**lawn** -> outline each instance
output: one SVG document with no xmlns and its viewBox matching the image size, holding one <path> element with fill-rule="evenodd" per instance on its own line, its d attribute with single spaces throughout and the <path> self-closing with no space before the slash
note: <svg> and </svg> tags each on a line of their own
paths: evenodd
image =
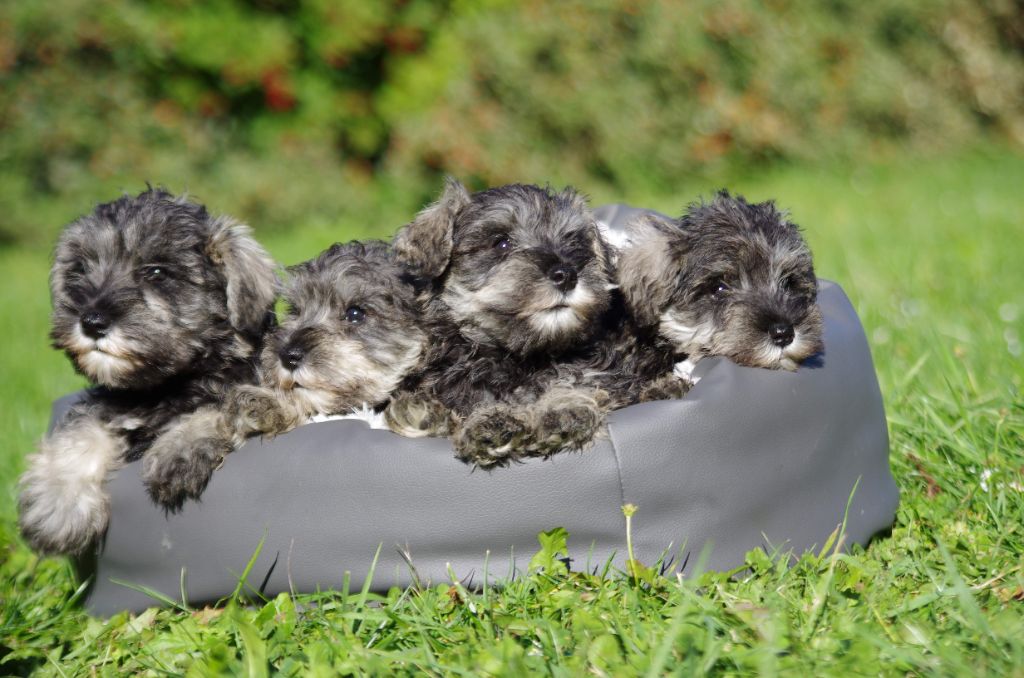
<svg viewBox="0 0 1024 678">
<path fill-rule="evenodd" d="M 841 282 L 866 325 L 885 399 L 891 436 L 891 465 L 903 498 L 891 536 L 852 552 L 809 554 L 794 563 L 752 552 L 744 572 L 638 582 L 620 573 L 595 576 L 549 572 L 522 578 L 504 588 L 470 592 L 456 584 L 387 592 L 347 591 L 229 603 L 219 609 L 151 611 L 99 621 L 75 607 L 76 584 L 65 561 L 36 558 L 19 542 L 15 528 L 14 485 L 25 455 L 46 425 L 49 401 L 81 384 L 63 358 L 47 347 L 47 251 L 0 249 L 6 281 L 0 293 L 1 372 L 0 548 L 0 673 L 89 674 L 217 672 L 302 675 L 401 672 L 521 674 L 525 671 L 554 674 L 717 673 L 1024 675 L 1024 415 L 1022 343 L 1024 332 L 1024 158 L 993 147 L 951 156 L 900 158 L 841 167 L 788 167 L 729 181 L 731 187 L 752 199 L 775 197 L 805 229 L 821 276 Z M 302 260 L 337 239 L 389 234 L 409 215 L 382 213 L 379 228 L 351 223 L 304 229 L 266 239 L 268 248 L 285 264 Z M 675 214 L 682 203 L 715 185 L 694 183 L 674 195 L 624 197 Z M 643 523 L 643 505 L 633 519 Z"/>
</svg>

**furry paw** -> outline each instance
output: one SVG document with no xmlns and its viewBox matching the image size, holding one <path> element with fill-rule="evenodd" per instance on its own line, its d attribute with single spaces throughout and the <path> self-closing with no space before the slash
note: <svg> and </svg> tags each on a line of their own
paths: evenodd
<svg viewBox="0 0 1024 678">
<path fill-rule="evenodd" d="M 551 402 L 537 413 L 537 440 L 535 453 L 544 456 L 549 456 L 560 451 L 578 451 L 590 444 L 599 431 L 603 421 L 603 411 L 594 404 L 583 399 L 561 403 Z"/>
<path fill-rule="evenodd" d="M 22 534 L 32 549 L 43 554 L 80 554 L 96 542 L 104 532 L 109 521 L 110 503 L 104 485 L 107 473 L 115 469 L 124 450 L 123 442 L 110 435 L 99 421 L 83 420 L 43 440 L 38 452 L 28 458 L 28 468 L 20 480 L 19 507 L 19 526 Z"/>
<path fill-rule="evenodd" d="M 276 393 L 272 390 L 257 386 L 241 386 L 232 390 L 227 399 L 226 406 L 226 416 L 231 428 L 244 438 L 258 434 L 275 435 L 295 428 L 299 423 L 295 414 L 289 411 Z"/>
<path fill-rule="evenodd" d="M 484 468 L 505 465 L 523 456 L 523 446 L 530 430 L 528 419 L 523 411 L 504 405 L 495 405 L 474 411 L 456 433 L 453 439 L 457 458 Z"/>
<path fill-rule="evenodd" d="M 152 499 L 171 510 L 179 510 L 188 498 L 198 499 L 206 487 L 213 473 L 223 462 L 224 457 L 234 449 L 231 441 L 225 438 L 209 437 L 192 438 L 184 432 L 171 430 L 158 438 L 143 457 L 142 478 Z"/>
<path fill-rule="evenodd" d="M 385 419 L 390 430 L 406 437 L 447 436 L 452 428 L 452 414 L 441 402 L 428 397 L 422 397 L 409 393 L 401 393 L 391 400 L 384 412 Z"/>
<path fill-rule="evenodd" d="M 39 476 L 30 470 L 22 479 L 22 490 L 19 496 L 19 526 L 21 533 L 31 548 L 38 553 L 50 555 L 78 554 L 83 552 L 101 536 L 105 530 L 109 519 L 109 499 L 100 485 L 83 485 L 72 491 L 60 484 Z"/>
<path fill-rule="evenodd" d="M 655 380 L 644 387 L 639 396 L 639 402 L 645 402 L 663 400 L 677 399 L 681 398 L 689 391 L 693 384 L 687 379 L 681 378 L 672 373 Z"/>
</svg>

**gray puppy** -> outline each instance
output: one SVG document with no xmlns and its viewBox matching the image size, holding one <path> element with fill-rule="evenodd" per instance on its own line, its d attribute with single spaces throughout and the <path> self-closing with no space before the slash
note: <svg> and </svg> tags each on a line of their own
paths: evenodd
<svg viewBox="0 0 1024 678">
<path fill-rule="evenodd" d="M 228 398 L 227 419 L 237 442 L 252 434 L 279 434 L 319 416 L 343 415 L 362 408 L 368 414 L 381 408 L 420 359 L 426 342 L 413 283 L 394 259 L 387 245 L 380 242 L 336 244 L 315 258 L 290 268 L 284 295 L 289 311 L 280 326 L 268 337 L 260 359 L 260 385 L 237 387 Z"/>
<path fill-rule="evenodd" d="M 94 385 L 28 459 L 28 469 L 20 480 L 20 530 L 33 548 L 44 553 L 79 553 L 95 541 L 107 525 L 110 502 L 103 486 L 107 475 L 123 463 L 147 455 L 144 476 L 153 497 L 163 498 L 165 484 L 182 482 L 197 493 L 206 482 L 180 463 L 174 448 L 151 449 L 159 437 L 178 427 L 200 427 L 213 416 L 228 386 L 255 379 L 254 360 L 275 296 L 274 263 L 249 235 L 248 228 L 225 217 L 212 217 L 204 207 L 160 190 L 148 190 L 135 197 L 126 196 L 101 206 L 70 224 L 58 240 L 50 280 L 53 308 L 51 336 L 55 347 L 66 352 L 75 366 Z"/>
<path fill-rule="evenodd" d="M 722 190 L 712 201 L 692 204 L 680 219 L 672 221 L 648 214 L 630 224 L 630 244 L 621 251 L 618 262 L 619 283 L 628 308 L 639 328 L 656 328 L 659 337 L 669 342 L 679 356 L 688 358 L 675 372 L 685 383 L 694 362 L 705 356 L 724 356 L 739 364 L 752 367 L 795 370 L 799 364 L 823 350 L 821 313 L 817 303 L 817 284 L 811 253 L 797 226 L 771 202 L 753 204 Z M 671 396 L 679 392 L 668 386 Z"/>
<path fill-rule="evenodd" d="M 585 351 L 598 335 L 609 304 L 610 268 L 607 250 L 584 198 L 570 188 L 558 193 L 535 186 L 515 184 L 470 194 L 460 183 L 449 179 L 442 196 L 395 236 L 395 253 L 423 282 L 424 323 L 431 340 L 413 387 L 397 395 L 386 413 L 391 428 L 406 435 L 445 434 L 454 420 L 453 441 L 459 458 L 484 467 L 505 464 L 521 456 L 545 455 L 562 448 L 577 449 L 591 439 L 600 421 L 599 394 L 566 387 L 560 380 L 558 365 Z"/>
</svg>

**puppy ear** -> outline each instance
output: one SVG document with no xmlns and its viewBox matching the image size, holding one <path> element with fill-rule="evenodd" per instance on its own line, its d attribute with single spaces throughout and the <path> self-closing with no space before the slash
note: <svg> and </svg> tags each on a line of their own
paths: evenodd
<svg viewBox="0 0 1024 678">
<path fill-rule="evenodd" d="M 414 220 L 399 231 L 392 242 L 396 259 L 403 265 L 408 267 L 418 275 L 436 279 L 445 271 L 449 262 L 453 245 L 453 232 L 455 216 L 459 210 L 470 202 L 470 195 L 464 186 L 454 178 L 448 177 L 442 194 L 438 201 L 421 211 Z"/>
<path fill-rule="evenodd" d="M 226 294 L 229 322 L 238 331 L 245 334 L 260 334 L 264 327 L 269 313 L 273 308 L 279 285 L 275 272 L 275 263 L 261 246 L 250 234 L 250 230 L 247 226 L 225 218 L 215 220 L 207 246 L 207 255 L 221 270 L 226 282 Z"/>
<path fill-rule="evenodd" d="M 686 250 L 685 243 L 677 224 L 659 215 L 647 213 L 634 218 L 626 227 L 630 244 L 621 250 L 618 261 L 618 282 L 625 301 L 639 324 L 646 327 L 655 326 L 668 305 L 682 269 Z"/>
</svg>

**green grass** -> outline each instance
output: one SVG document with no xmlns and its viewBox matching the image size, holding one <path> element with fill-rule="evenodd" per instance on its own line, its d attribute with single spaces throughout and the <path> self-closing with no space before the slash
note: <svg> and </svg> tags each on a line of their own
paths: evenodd
<svg viewBox="0 0 1024 678">
<path fill-rule="evenodd" d="M 16 537 L 13 486 L 24 456 L 45 426 L 50 400 L 80 385 L 63 358 L 47 348 L 46 251 L 0 250 L 5 283 L 0 294 L 3 450 L 0 454 L 0 652 L 0 673 L 35 671 L 51 675 L 208 672 L 312 674 L 407 672 L 520 674 L 525 671 L 555 674 L 722 673 L 1024 675 L 1024 399 L 1021 395 L 1024 305 L 1024 213 L 1020 208 L 1024 158 L 994 149 L 925 160 L 907 158 L 847 168 L 788 168 L 730 183 L 751 198 L 775 197 L 803 225 L 816 255 L 819 275 L 841 282 L 864 320 L 885 397 L 892 441 L 891 464 L 903 497 L 891 537 L 847 554 L 810 554 L 792 564 L 752 552 L 746 574 L 708 573 L 683 581 L 656 579 L 647 584 L 613 571 L 604 577 L 540 572 L 501 589 L 470 593 L 455 584 L 385 593 L 332 592 L 196 611 L 155 610 L 105 621 L 90 618 L 70 603 L 77 587 L 64 561 L 33 557 Z M 334 240 L 376 232 L 366 225 L 344 224 L 335 231 L 301 229 L 266 242 L 288 264 L 307 257 Z M 674 196 L 630 196 L 633 201 L 675 213 L 687 198 L 714 186 L 694 184 Z M 383 216 L 379 234 L 390 232 L 404 216 Z M 643 505 L 632 520 L 643 525 Z"/>
</svg>

